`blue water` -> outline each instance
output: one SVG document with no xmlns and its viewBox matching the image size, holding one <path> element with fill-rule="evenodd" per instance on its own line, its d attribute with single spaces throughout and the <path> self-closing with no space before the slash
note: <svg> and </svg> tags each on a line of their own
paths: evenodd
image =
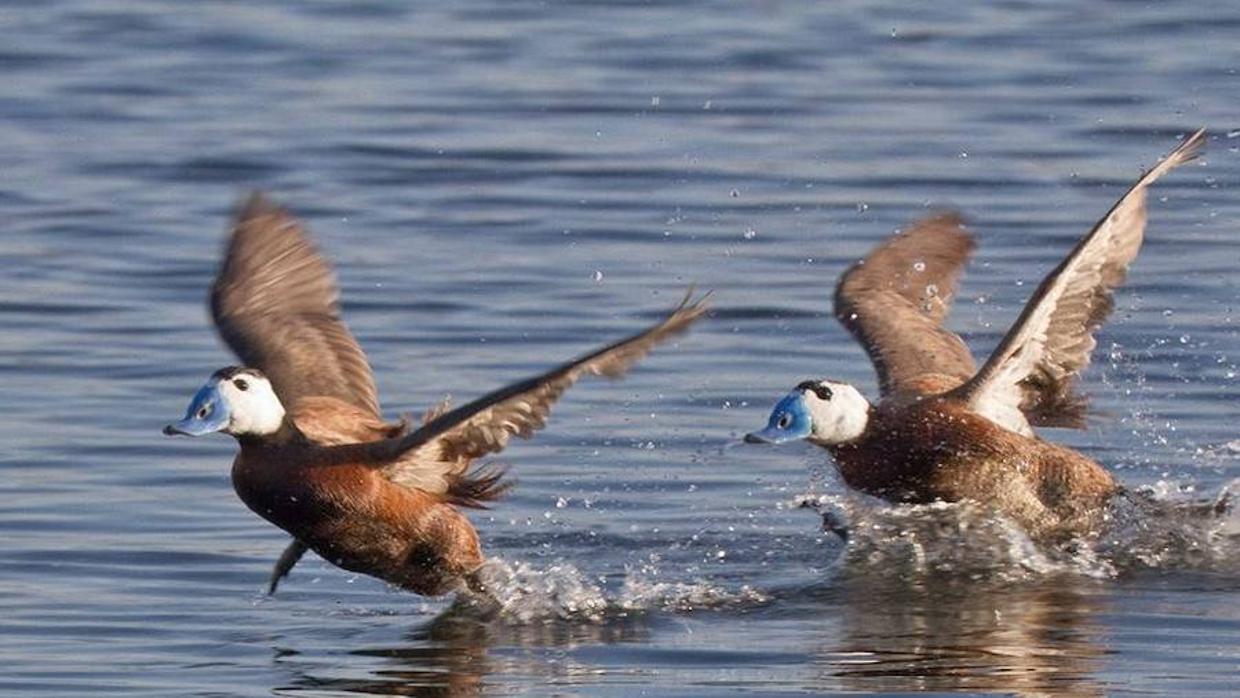
<svg viewBox="0 0 1240 698">
<path fill-rule="evenodd" d="M 1196 126 L 1211 128 L 1208 157 L 1163 179 L 1152 198 L 1148 238 L 1084 381 L 1100 416 L 1085 433 L 1048 432 L 1111 466 L 1124 483 L 1166 505 L 1218 497 L 1240 474 L 1240 437 L 1235 430 L 1240 245 L 1240 136 L 1235 91 L 1240 60 L 1240 6 L 1206 2 L 966 2 L 912 8 L 901 2 L 450 2 L 194 3 L 48 0 L 0 6 L 0 495 L 0 691 L 13 695 L 718 695 L 799 692 L 999 692 L 1024 695 L 1233 694 L 1240 689 L 1240 567 L 1233 516 L 1214 523 L 1130 514 L 1099 546 L 1064 556 L 1040 551 L 1004 522 L 966 508 L 894 508 L 846 494 L 823 454 L 806 445 L 767 450 L 736 445 L 786 389 L 804 378 L 830 376 L 874 391 L 872 368 L 829 311 L 837 275 L 885 234 L 937 206 L 965 211 L 981 243 L 950 322 L 984 356 L 1037 282 L 1139 173 Z M 234 362 L 212 331 L 203 305 L 233 205 L 253 187 L 266 189 L 301 215 L 339 271 L 348 321 L 370 356 L 388 412 L 421 411 L 448 393 L 462 401 L 650 323 L 692 284 L 716 290 L 715 315 L 673 346 L 660 348 L 623 382 L 585 381 L 564 396 L 545 431 L 501 454 L 521 482 L 495 510 L 473 514 L 506 596 L 505 617 L 487 622 L 307 557 L 273 599 L 261 592 L 285 536 L 244 509 L 229 485 L 230 439 L 170 440 L 158 434 L 213 369 Z M 805 493 L 848 516 L 857 533 L 846 547 L 796 504 Z"/>
</svg>

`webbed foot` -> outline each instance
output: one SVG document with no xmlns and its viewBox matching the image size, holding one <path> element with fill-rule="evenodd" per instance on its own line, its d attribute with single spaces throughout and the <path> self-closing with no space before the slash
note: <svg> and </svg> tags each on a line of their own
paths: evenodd
<svg viewBox="0 0 1240 698">
<path fill-rule="evenodd" d="M 274 595 L 280 581 L 290 573 L 293 568 L 309 548 L 295 538 L 282 553 L 274 566 L 269 584 L 268 595 Z"/>
</svg>

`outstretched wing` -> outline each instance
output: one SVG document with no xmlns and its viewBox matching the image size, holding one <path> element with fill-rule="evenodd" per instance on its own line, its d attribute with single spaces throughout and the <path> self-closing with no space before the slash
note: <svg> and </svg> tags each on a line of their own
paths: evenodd
<svg viewBox="0 0 1240 698">
<path fill-rule="evenodd" d="M 941 392 L 944 378 L 950 381 L 946 387 L 953 387 L 973 376 L 975 369 L 971 354 L 959 336 L 942 326 L 955 293 L 957 281 L 975 245 L 958 214 L 944 213 L 917 221 L 911 228 L 888 239 L 845 273 L 836 287 L 834 315 L 864 347 L 878 373 L 881 392 L 885 395 L 900 392 Z"/>
<path fill-rule="evenodd" d="M 241 206 L 221 269 L 211 292 L 211 310 L 221 337 L 246 365 L 257 368 L 268 376 L 281 400 L 289 407 L 303 397 L 324 396 L 337 398 L 379 416 L 379 405 L 373 376 L 365 355 L 341 319 L 338 302 L 339 292 L 331 268 L 312 246 L 299 222 L 283 209 L 256 192 Z"/>
<path fill-rule="evenodd" d="M 1031 433 L 1030 425 L 1083 428 L 1086 400 L 1075 392 L 1075 378 L 1087 364 L 1096 342 L 1093 336 L 1113 307 L 1112 292 L 1124 279 L 1128 265 L 1136 256 L 1142 243 L 1146 220 L 1147 189 L 1157 178 L 1197 157 L 1206 137 L 1202 129 L 1190 136 L 1157 165 L 1146 172 L 1042 282 L 1016 322 L 976 376 L 953 392 L 953 396 L 968 403 L 972 409 L 1005 427 L 1023 433 Z"/>
<path fill-rule="evenodd" d="M 393 443 L 403 455 L 385 468 L 385 474 L 397 483 L 446 496 L 457 503 L 476 506 L 494 496 L 487 495 L 499 487 L 499 473 L 493 471 L 464 475 L 472 459 L 502 450 L 513 436 L 527 438 L 544 425 L 552 406 L 560 396 L 582 376 L 598 374 L 616 379 L 660 343 L 684 332 L 706 312 L 705 296 L 693 300 L 690 294 L 666 319 L 640 333 L 567 363 L 539 376 L 508 386 L 464 405 L 429 417 L 421 427 Z"/>
</svg>

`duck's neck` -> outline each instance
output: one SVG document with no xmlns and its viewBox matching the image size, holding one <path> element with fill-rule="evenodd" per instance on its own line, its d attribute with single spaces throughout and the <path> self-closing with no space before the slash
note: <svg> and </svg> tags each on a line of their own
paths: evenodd
<svg viewBox="0 0 1240 698">
<path fill-rule="evenodd" d="M 304 446 L 312 444 L 309 440 L 286 413 L 277 431 L 262 435 L 248 434 L 240 435 L 236 437 L 243 450 L 261 450 L 285 448 L 295 446 Z"/>
</svg>

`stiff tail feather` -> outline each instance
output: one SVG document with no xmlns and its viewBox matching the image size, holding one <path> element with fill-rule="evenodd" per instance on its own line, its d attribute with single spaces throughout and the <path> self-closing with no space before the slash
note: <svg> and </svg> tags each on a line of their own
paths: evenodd
<svg viewBox="0 0 1240 698">
<path fill-rule="evenodd" d="M 462 474 L 453 476 L 449 480 L 448 488 L 444 496 L 446 501 L 457 506 L 478 509 L 487 509 L 489 504 L 502 498 L 516 482 L 507 478 L 507 468 L 488 464 Z"/>
</svg>

